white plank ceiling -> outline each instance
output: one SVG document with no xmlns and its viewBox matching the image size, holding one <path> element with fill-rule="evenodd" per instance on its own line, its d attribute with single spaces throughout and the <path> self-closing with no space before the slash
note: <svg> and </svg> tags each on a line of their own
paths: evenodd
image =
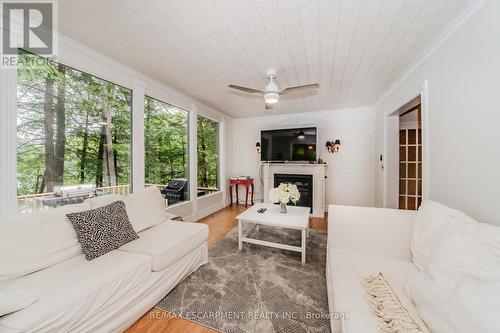
<svg viewBox="0 0 500 333">
<path fill-rule="evenodd" d="M 266 114 L 263 101 L 258 98 L 248 98 L 230 92 L 226 85 L 230 83 L 263 89 L 266 83 L 264 74 L 267 68 L 277 68 L 280 88 L 302 84 L 318 82 L 321 87 L 318 95 L 280 101 L 279 106 L 272 113 L 291 113 L 373 105 L 404 72 L 415 59 L 468 4 L 471 0 L 213 0 L 104 0 L 64 0 L 59 2 L 59 26 L 63 34 L 177 89 L 233 117 L 248 117 Z"/>
</svg>

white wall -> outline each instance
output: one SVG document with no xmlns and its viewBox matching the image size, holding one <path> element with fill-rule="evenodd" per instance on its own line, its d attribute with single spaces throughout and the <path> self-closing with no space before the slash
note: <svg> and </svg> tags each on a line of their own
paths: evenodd
<svg viewBox="0 0 500 333">
<path fill-rule="evenodd" d="M 260 160 L 260 155 L 256 153 L 255 146 L 256 142 L 260 141 L 260 131 L 264 129 L 301 127 L 305 125 L 318 126 L 318 157 L 322 157 L 328 164 L 326 171 L 327 176 L 326 189 L 326 204 L 341 204 L 365 206 L 374 206 L 374 200 L 374 114 L 371 108 L 349 109 L 312 112 L 289 115 L 276 115 L 239 119 L 233 119 L 232 125 L 234 133 L 233 152 L 233 159 L 234 167 L 231 175 L 248 175 L 254 177 L 256 184 L 256 199 L 262 199 L 262 191 L 259 178 Z M 325 142 L 339 138 L 343 146 L 339 154 L 331 154 L 326 151 Z"/>
<path fill-rule="evenodd" d="M 500 207 L 499 203 L 500 173 L 500 105 L 498 99 L 500 91 L 500 18 L 500 1 L 491 1 L 484 4 L 483 8 L 453 34 L 442 46 L 438 48 L 418 67 L 375 107 L 377 135 L 376 147 L 377 153 L 384 153 L 384 117 L 415 97 L 421 92 L 423 81 L 428 80 L 428 97 L 427 101 L 429 141 L 429 183 L 428 194 L 430 199 L 439 201 L 464 211 L 480 221 L 500 225 Z M 377 167 L 376 192 L 376 204 L 381 207 L 383 199 L 384 180 L 382 170 Z"/>
</svg>

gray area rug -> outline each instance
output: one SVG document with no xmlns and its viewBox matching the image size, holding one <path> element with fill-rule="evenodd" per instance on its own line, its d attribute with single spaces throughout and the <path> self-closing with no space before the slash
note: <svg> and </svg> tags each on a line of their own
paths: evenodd
<svg viewBox="0 0 500 333">
<path fill-rule="evenodd" d="M 321 230 L 310 230 L 306 253 L 306 264 L 301 264 L 301 253 L 244 243 L 243 251 L 238 251 L 237 228 L 234 228 L 228 235 L 214 247 L 209 250 L 209 263 L 199 269 L 183 281 L 160 302 L 157 307 L 175 315 L 226 333 L 249 332 L 330 332 L 325 274 L 326 254 L 326 232 Z M 260 231 L 253 230 L 249 237 L 300 246 L 301 231 L 260 226 Z"/>
</svg>

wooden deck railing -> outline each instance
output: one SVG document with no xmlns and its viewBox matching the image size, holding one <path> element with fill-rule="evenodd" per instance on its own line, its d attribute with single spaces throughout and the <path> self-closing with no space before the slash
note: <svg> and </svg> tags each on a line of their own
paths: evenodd
<svg viewBox="0 0 500 333">
<path fill-rule="evenodd" d="M 50 207 L 42 205 L 40 200 L 41 198 L 53 196 L 55 194 L 52 192 L 46 192 L 48 193 L 37 194 L 18 196 L 17 198 L 18 206 L 18 210 L 22 212 L 28 212 L 45 209 L 49 209 Z"/>
<path fill-rule="evenodd" d="M 17 196 L 18 207 L 19 211 L 24 212 L 28 212 L 45 209 L 50 209 L 50 206 L 44 206 L 41 199 L 45 197 L 50 197 L 55 194 L 52 192 L 48 192 L 46 193 Z M 97 189 L 107 193 L 112 194 L 117 194 L 125 196 L 131 194 L 132 190 L 132 187 L 129 183 L 128 185 L 124 185 L 101 187 Z M 211 188 L 199 187 L 197 191 L 204 191 L 210 193 L 218 191 L 219 190 L 215 188 Z M 145 187 L 156 187 L 161 190 L 167 185 L 161 184 L 146 184 Z"/>
</svg>

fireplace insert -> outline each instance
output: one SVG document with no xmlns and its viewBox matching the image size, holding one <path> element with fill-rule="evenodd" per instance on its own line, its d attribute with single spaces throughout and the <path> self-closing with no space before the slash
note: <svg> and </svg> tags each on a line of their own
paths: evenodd
<svg viewBox="0 0 500 333">
<path fill-rule="evenodd" d="M 298 188 L 301 195 L 299 201 L 297 202 L 297 206 L 306 207 L 310 207 L 311 214 L 313 210 L 313 175 L 295 174 L 274 174 L 274 186 L 277 187 L 282 183 L 288 183 L 295 184 Z"/>
</svg>

